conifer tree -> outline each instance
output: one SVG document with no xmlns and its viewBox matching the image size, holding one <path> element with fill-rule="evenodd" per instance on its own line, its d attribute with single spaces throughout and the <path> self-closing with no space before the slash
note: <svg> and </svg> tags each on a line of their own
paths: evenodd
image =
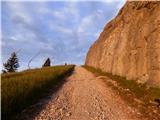
<svg viewBox="0 0 160 120">
<path fill-rule="evenodd" d="M 11 56 L 7 61 L 7 62 L 3 64 L 4 67 L 6 72 L 14 72 L 18 69 L 19 65 L 19 61 L 15 52 L 14 51 L 11 55 Z"/>
<path fill-rule="evenodd" d="M 46 60 L 42 67 L 46 67 L 51 66 L 51 62 L 50 58 L 46 58 L 48 59 Z"/>
</svg>

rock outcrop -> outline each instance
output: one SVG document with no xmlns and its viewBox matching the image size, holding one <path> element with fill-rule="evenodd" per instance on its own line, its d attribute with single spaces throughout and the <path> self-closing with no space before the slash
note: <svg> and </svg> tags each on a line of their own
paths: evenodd
<svg viewBox="0 0 160 120">
<path fill-rule="evenodd" d="M 99 68 L 104 71 L 111 73 L 115 75 L 125 76 L 129 80 L 137 80 L 141 82 L 146 82 L 152 85 L 160 86 L 160 1 L 149 2 L 145 1 L 137 2 L 127 2 L 124 6 L 119 12 L 117 16 L 106 25 L 98 40 L 91 46 L 87 55 L 85 63 L 86 65 L 96 67 L 94 68 Z"/>
</svg>

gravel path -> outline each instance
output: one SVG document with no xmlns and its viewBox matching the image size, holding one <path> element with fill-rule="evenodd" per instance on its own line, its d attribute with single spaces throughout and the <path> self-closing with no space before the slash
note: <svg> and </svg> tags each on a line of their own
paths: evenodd
<svg viewBox="0 0 160 120">
<path fill-rule="evenodd" d="M 75 67 L 75 70 L 72 75 L 68 78 L 66 83 L 63 86 L 57 93 L 53 95 L 42 111 L 33 119 L 36 120 L 136 120 L 140 119 L 139 116 L 139 112 L 132 108 L 127 105 L 120 97 L 120 96 L 115 93 L 110 87 L 105 84 L 103 80 L 99 78 L 94 76 L 92 73 L 81 67 Z"/>
</svg>

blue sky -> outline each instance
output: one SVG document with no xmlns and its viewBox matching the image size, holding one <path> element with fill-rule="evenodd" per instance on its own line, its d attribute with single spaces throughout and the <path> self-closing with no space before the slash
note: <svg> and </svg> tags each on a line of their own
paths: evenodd
<svg viewBox="0 0 160 120">
<path fill-rule="evenodd" d="M 19 2 L 2 1 L 1 6 L 2 14 L 1 12 L 2 20 L 2 39 L 1 43 L 2 49 L 2 62 L 5 62 L 13 51 L 17 51 L 20 49 L 22 50 L 17 54 L 19 59 L 20 65 L 20 69 L 27 69 L 27 63 L 37 52 L 41 53 L 31 62 L 31 68 L 40 67 L 48 56 L 51 58 L 53 65 L 58 64 L 70 63 L 77 64 L 84 64 L 86 54 L 89 48 L 94 42 L 102 31 L 107 22 L 116 16 L 120 8 L 124 5 L 125 1 L 123 0 L 107 0 L 103 1 L 67 1 L 53 1 L 25 2 L 27 1 Z"/>
</svg>

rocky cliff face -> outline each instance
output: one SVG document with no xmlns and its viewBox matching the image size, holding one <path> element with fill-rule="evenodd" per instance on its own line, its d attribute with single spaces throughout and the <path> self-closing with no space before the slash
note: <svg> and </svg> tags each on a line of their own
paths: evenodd
<svg viewBox="0 0 160 120">
<path fill-rule="evenodd" d="M 109 22 L 105 27 L 99 38 L 91 47 L 87 55 L 85 64 L 89 66 L 93 66 L 94 67 L 99 68 L 104 71 L 111 73 L 115 75 L 125 76 L 129 81 L 130 79 L 137 80 L 141 82 L 146 82 L 150 84 L 160 86 L 160 1 L 155 2 L 127 2 L 123 8 L 119 12 L 115 19 Z"/>
</svg>

